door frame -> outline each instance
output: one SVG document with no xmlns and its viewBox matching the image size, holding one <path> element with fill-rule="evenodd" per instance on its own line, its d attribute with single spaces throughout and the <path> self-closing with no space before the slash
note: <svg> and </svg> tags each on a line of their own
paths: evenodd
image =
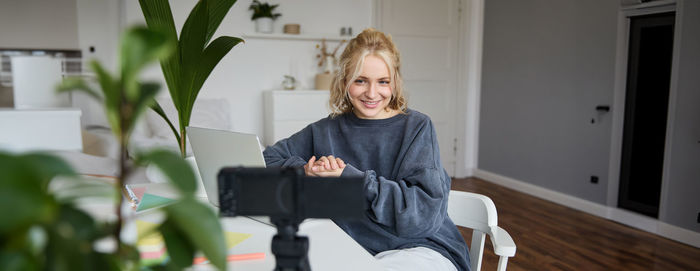
<svg viewBox="0 0 700 271">
<path fill-rule="evenodd" d="M 614 208 L 619 209 L 618 204 L 620 180 L 620 170 L 622 154 L 622 148 L 627 77 L 630 22 L 630 17 L 670 12 L 675 12 L 674 40 L 671 69 L 671 80 L 669 88 L 669 99 L 664 156 L 661 185 L 658 220 L 664 221 L 666 216 L 665 206 L 668 199 L 668 183 L 669 175 L 671 142 L 672 138 L 671 131 L 673 131 L 675 115 L 677 91 L 680 36 L 681 30 L 680 15 L 676 3 L 672 1 L 654 2 L 620 8 L 618 15 L 617 40 L 614 92 L 612 111 L 611 143 L 608 176 L 607 205 Z"/>
<path fill-rule="evenodd" d="M 483 44 L 484 14 L 484 0 L 460 0 L 461 15 L 459 25 L 459 53 L 458 74 L 464 76 L 458 76 L 457 89 L 457 102 L 465 106 L 456 108 L 457 118 L 456 136 L 457 145 L 455 177 L 461 177 L 474 176 L 474 172 L 478 167 L 479 127 L 482 68 Z"/>
</svg>

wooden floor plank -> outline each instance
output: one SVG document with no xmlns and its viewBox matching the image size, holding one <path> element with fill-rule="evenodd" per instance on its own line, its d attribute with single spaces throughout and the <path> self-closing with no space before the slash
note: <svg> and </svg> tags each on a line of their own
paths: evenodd
<svg viewBox="0 0 700 271">
<path fill-rule="evenodd" d="M 700 270 L 700 249 L 633 228 L 602 218 L 541 199 L 476 178 L 453 179 L 452 189 L 483 194 L 491 198 L 497 207 L 499 219 L 498 224 L 509 232 L 517 246 L 516 256 L 508 261 L 508 270 Z M 498 262 L 489 240 L 486 245 L 482 270 L 495 270 Z M 465 240 L 470 240 L 471 232 L 460 228 Z"/>
</svg>

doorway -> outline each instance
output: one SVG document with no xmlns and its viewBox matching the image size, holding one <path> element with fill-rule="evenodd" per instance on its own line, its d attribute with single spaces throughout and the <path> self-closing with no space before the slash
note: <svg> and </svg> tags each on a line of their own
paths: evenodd
<svg viewBox="0 0 700 271">
<path fill-rule="evenodd" d="M 377 24 L 379 29 L 391 35 L 401 55 L 402 71 L 405 93 L 410 108 L 417 110 L 430 116 L 435 128 L 439 144 L 440 154 L 442 164 L 450 176 L 455 176 L 456 169 L 457 135 L 455 115 L 457 111 L 457 89 L 459 44 L 460 0 L 442 0 L 434 1 L 412 0 L 379 0 L 378 5 L 378 17 Z"/>
<path fill-rule="evenodd" d="M 658 218 L 667 122 L 669 104 L 669 94 L 671 75 L 675 12 L 630 17 L 627 77 L 620 176 L 620 186 L 618 200 L 619 207 L 652 217 Z"/>
</svg>

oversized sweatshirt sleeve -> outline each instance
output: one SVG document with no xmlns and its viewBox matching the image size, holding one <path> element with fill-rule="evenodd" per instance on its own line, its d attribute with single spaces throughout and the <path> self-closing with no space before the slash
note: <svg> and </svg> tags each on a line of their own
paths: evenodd
<svg viewBox="0 0 700 271">
<path fill-rule="evenodd" d="M 369 207 L 368 214 L 369 218 L 397 236 L 408 238 L 421 238 L 432 236 L 443 224 L 447 214 L 446 209 L 451 180 L 441 165 L 437 140 L 432 124 L 428 118 L 411 141 L 403 143 L 408 145 L 404 154 L 398 163 L 399 169 L 396 180 L 390 180 L 382 176 L 378 176 L 374 170 L 361 171 L 350 164 L 344 171 L 342 176 L 355 177 L 363 177 L 365 184 L 365 192 Z"/>
<path fill-rule="evenodd" d="M 311 127 L 310 125 L 288 138 L 279 141 L 273 145 L 266 148 L 263 153 L 266 165 L 269 167 L 302 167 L 312 155 L 312 136 Z"/>
</svg>

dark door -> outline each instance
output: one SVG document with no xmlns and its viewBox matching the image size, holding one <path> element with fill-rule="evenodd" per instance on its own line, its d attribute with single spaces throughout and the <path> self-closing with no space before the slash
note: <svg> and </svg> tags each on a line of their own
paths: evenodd
<svg viewBox="0 0 700 271">
<path fill-rule="evenodd" d="M 630 27 L 628 58 L 628 68 L 623 137 L 619 197 L 619 207 L 653 217 L 658 217 L 661 187 L 668 107 L 672 57 L 675 13 L 664 13 L 651 15 L 632 17 Z"/>
</svg>

